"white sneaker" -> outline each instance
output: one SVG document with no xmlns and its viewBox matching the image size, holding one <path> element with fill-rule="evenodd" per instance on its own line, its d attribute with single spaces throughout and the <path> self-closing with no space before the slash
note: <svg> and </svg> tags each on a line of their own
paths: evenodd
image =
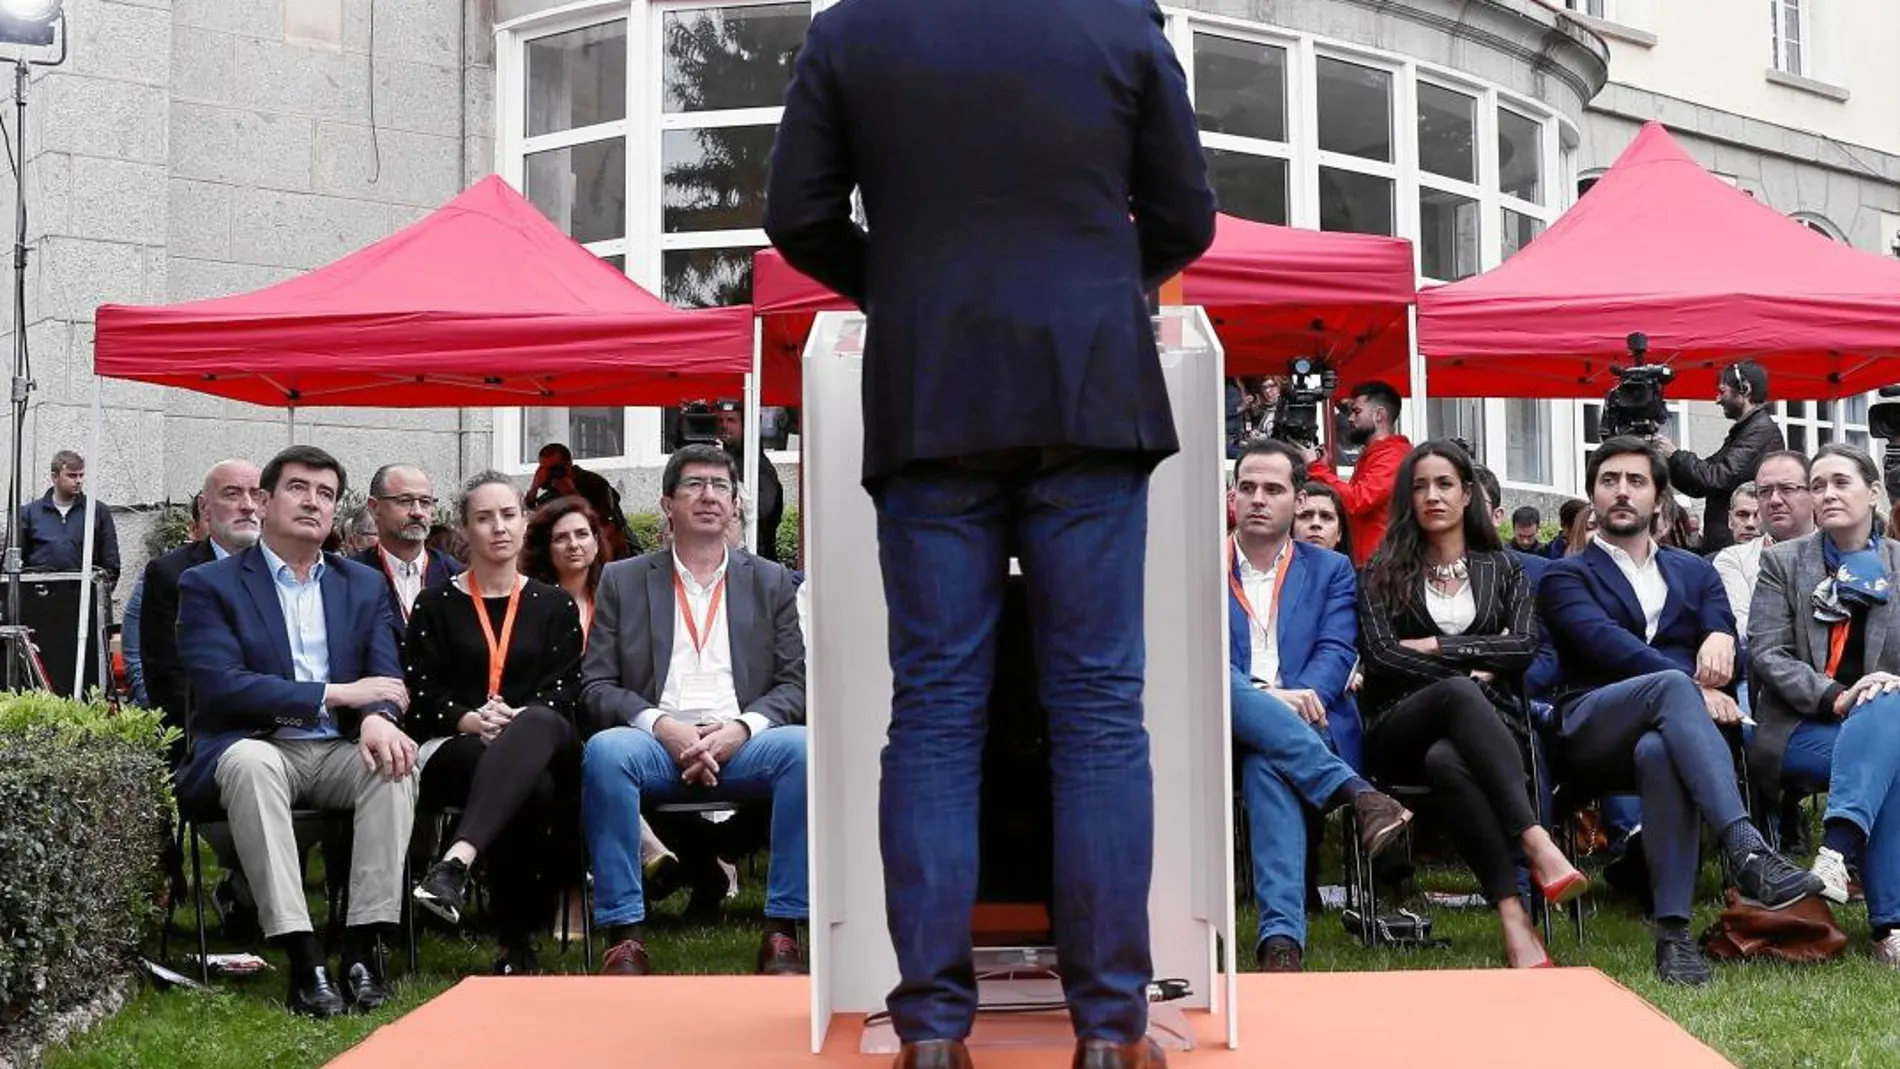
<svg viewBox="0 0 1900 1069">
<path fill-rule="evenodd" d="M 1876 963 L 1900 970 L 1900 930 L 1894 930 L 1884 939 L 1874 943 L 1872 947 L 1872 957 Z"/>
<path fill-rule="evenodd" d="M 1849 881 L 1847 866 L 1841 853 L 1823 846 L 1819 851 L 1811 867 L 1811 873 L 1821 879 L 1824 885 L 1821 893 L 1824 898 L 1839 904 L 1846 904 L 1849 899 L 1848 885 Z"/>
</svg>

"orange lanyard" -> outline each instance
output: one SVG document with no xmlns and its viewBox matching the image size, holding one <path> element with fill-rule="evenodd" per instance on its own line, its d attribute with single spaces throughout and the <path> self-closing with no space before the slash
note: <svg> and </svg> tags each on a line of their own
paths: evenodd
<svg viewBox="0 0 1900 1069">
<path fill-rule="evenodd" d="M 510 592 L 500 637 L 497 638 L 484 604 L 478 582 L 471 570 L 468 574 L 469 592 L 489 651 L 487 692 L 491 698 L 499 698 L 501 691 L 501 683 L 523 585 L 517 580 Z"/>
<path fill-rule="evenodd" d="M 696 657 L 703 657 L 704 646 L 710 639 L 712 630 L 721 602 L 726 578 L 722 575 L 713 588 L 703 627 L 696 626 L 689 598 L 684 583 L 676 569 L 673 578 L 678 607 L 693 644 Z"/>
<path fill-rule="evenodd" d="M 402 595 L 397 586 L 397 578 L 388 552 L 378 545 L 377 551 L 386 575 L 390 582 L 392 590 L 397 592 L 396 600 L 405 625 L 411 615 L 412 607 Z M 418 570 L 426 576 L 427 550 L 419 557 Z"/>
<path fill-rule="evenodd" d="M 1264 637 L 1271 640 L 1280 602 L 1280 595 L 1291 566 L 1293 553 L 1291 539 L 1286 545 L 1283 551 L 1285 558 L 1277 567 L 1273 582 L 1271 602 L 1266 622 L 1262 623 L 1250 601 L 1239 578 L 1238 553 L 1235 539 L 1229 537 L 1227 548 L 1227 569 L 1230 588 L 1253 625 L 1260 627 Z"/>
</svg>

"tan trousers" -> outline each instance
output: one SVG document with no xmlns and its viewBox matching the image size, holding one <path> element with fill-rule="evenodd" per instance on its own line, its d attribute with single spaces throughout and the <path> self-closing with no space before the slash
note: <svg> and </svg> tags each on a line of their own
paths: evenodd
<svg viewBox="0 0 1900 1069">
<path fill-rule="evenodd" d="M 414 775 L 393 782 L 365 768 L 355 744 L 346 740 L 280 740 L 246 739 L 233 744 L 220 758 L 215 774 L 242 868 L 256 900 L 261 925 L 266 937 L 313 931 L 303 887 L 300 857 L 291 816 L 293 806 L 353 813 L 353 839 L 346 925 L 394 924 L 400 920 L 404 860 L 413 824 L 416 788 Z"/>
</svg>

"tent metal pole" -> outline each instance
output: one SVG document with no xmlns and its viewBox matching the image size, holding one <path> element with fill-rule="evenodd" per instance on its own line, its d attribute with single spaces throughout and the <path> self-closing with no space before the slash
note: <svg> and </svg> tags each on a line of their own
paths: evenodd
<svg viewBox="0 0 1900 1069">
<path fill-rule="evenodd" d="M 296 442 L 296 407 L 292 405 L 287 407 L 287 445 L 294 446 Z"/>
<path fill-rule="evenodd" d="M 88 658 L 98 656 L 98 649 L 86 641 L 92 621 L 94 584 L 92 579 L 98 499 L 94 492 L 86 495 L 79 589 L 79 602 L 75 640 L 74 671 L 71 694 L 76 699 L 84 700 L 83 688 Z M 92 386 L 91 421 L 86 456 L 100 457 L 102 413 L 102 380 L 95 373 Z M 100 684 L 106 687 L 109 682 L 102 674 Z"/>
<path fill-rule="evenodd" d="M 743 388 L 743 420 L 745 440 L 745 469 L 749 476 L 744 482 L 745 517 L 744 534 L 745 543 L 755 554 L 759 552 L 758 488 L 765 459 L 760 434 L 760 413 L 763 332 L 761 319 L 755 315 L 753 319 L 753 341 L 751 367 Z M 773 538 L 777 532 L 769 532 Z"/>
<path fill-rule="evenodd" d="M 1412 303 L 1407 309 L 1409 358 L 1408 363 L 1409 387 L 1409 437 L 1414 443 L 1423 441 L 1429 436 L 1428 401 L 1426 363 L 1419 346 L 1417 305 Z"/>
</svg>

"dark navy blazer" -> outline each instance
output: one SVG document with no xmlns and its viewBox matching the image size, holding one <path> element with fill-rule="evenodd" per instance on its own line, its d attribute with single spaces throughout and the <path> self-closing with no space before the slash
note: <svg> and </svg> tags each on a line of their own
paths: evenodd
<svg viewBox="0 0 1900 1069">
<path fill-rule="evenodd" d="M 243 738 L 267 736 L 280 727 L 317 727 L 325 683 L 296 681 L 285 618 L 262 551 L 254 546 L 230 557 L 186 570 L 179 578 L 178 646 L 192 687 L 191 753 L 177 774 L 180 803 L 196 807 L 215 806 L 219 798 L 214 776 L 218 761 L 228 747 Z M 325 571 L 321 580 L 330 680 L 341 684 L 372 676 L 402 679 L 404 675 L 384 575 L 335 554 L 324 554 Z M 386 713 L 400 718 L 400 710 L 384 702 L 360 710 L 332 709 L 341 735 L 354 738 L 362 715 Z"/>
<path fill-rule="evenodd" d="M 863 384 L 866 485 L 913 462 L 1015 449 L 1069 447 L 1130 453 L 1152 464 L 1179 448 L 1145 294 L 1198 257 L 1212 242 L 1215 206 L 1186 82 L 1152 0 L 846 0 L 814 18 L 797 60 L 772 156 L 764 228 L 790 264 L 858 304 L 868 315 Z M 853 187 L 861 190 L 868 232 L 851 219 Z"/>
<path fill-rule="evenodd" d="M 1658 546 L 1658 563 L 1668 591 L 1654 640 L 1645 641 L 1645 617 L 1631 584 L 1608 553 L 1594 543 L 1582 553 L 1551 563 L 1538 588 L 1538 607 L 1542 622 L 1557 650 L 1563 676 L 1553 703 L 1560 707 L 1599 687 L 1655 672 L 1676 669 L 1694 676 L 1697 653 L 1703 641 L 1714 632 L 1735 636 L 1735 621 L 1717 572 L 1709 562 L 1688 551 Z"/>
</svg>

